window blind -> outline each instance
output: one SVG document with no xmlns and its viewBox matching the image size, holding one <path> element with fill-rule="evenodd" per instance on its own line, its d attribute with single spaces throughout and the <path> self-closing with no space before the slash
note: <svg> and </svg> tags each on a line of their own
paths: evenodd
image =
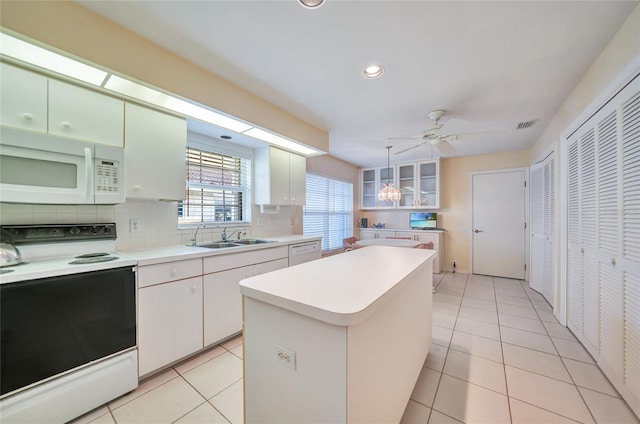
<svg viewBox="0 0 640 424">
<path fill-rule="evenodd" d="M 305 236 L 322 236 L 322 251 L 325 252 L 342 248 L 342 240 L 353 235 L 353 184 L 319 175 L 306 173 L 306 202 L 303 214 L 303 232 Z"/>
<path fill-rule="evenodd" d="M 248 221 L 246 210 L 248 206 L 250 174 L 251 165 L 249 159 L 207 151 L 192 147 L 187 147 L 186 154 L 186 198 L 178 206 L 179 224 L 227 222 L 244 222 Z"/>
</svg>

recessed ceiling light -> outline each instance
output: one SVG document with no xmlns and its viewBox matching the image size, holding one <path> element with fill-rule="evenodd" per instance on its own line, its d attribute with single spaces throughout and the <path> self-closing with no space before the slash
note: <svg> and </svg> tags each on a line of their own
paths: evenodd
<svg viewBox="0 0 640 424">
<path fill-rule="evenodd" d="M 325 0 L 299 0 L 299 3 L 306 8 L 313 9 L 317 8 L 324 4 Z"/>
<path fill-rule="evenodd" d="M 377 65 L 372 65 L 365 68 L 365 69 L 363 73 L 364 77 L 370 79 L 374 79 L 379 77 L 383 74 L 384 70 L 383 66 Z"/>
</svg>

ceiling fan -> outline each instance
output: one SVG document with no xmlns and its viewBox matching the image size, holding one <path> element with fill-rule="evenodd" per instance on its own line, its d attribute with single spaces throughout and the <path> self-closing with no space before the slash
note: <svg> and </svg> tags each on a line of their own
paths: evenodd
<svg viewBox="0 0 640 424">
<path fill-rule="evenodd" d="M 471 133 L 454 133 L 453 130 L 467 124 L 465 120 L 451 119 L 444 124 L 440 124 L 440 120 L 445 114 L 445 110 L 434 110 L 426 115 L 435 123 L 432 126 L 424 130 L 422 135 L 418 137 L 397 137 L 389 138 L 389 140 L 422 140 L 421 142 L 410 147 L 393 153 L 397 155 L 421 146 L 425 144 L 430 144 L 444 154 L 450 154 L 455 152 L 455 147 L 448 142 L 454 140 L 463 135 L 473 134 Z"/>
</svg>

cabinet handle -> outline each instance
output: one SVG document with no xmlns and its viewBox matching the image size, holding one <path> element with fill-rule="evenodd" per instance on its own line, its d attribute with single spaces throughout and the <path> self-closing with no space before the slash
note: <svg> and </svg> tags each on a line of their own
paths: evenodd
<svg viewBox="0 0 640 424">
<path fill-rule="evenodd" d="M 191 287 L 191 291 L 192 293 L 196 293 L 197 291 L 197 285 L 193 284 Z"/>
<path fill-rule="evenodd" d="M 617 259 L 613 258 L 610 260 L 611 265 L 615 266 L 616 264 L 616 260 Z"/>
<path fill-rule="evenodd" d="M 292 202 L 296 200 L 295 197 L 292 197 L 291 200 Z"/>
<path fill-rule="evenodd" d="M 31 121 L 33 119 L 33 115 L 29 113 L 23 113 L 22 115 L 21 113 L 21 118 L 26 121 Z"/>
<path fill-rule="evenodd" d="M 66 121 L 65 121 L 61 123 L 61 127 L 65 129 L 70 129 L 71 127 L 71 123 Z"/>
<path fill-rule="evenodd" d="M 585 251 L 584 248 L 581 248 L 581 252 L 583 255 Z"/>
<path fill-rule="evenodd" d="M 174 267 L 174 269 L 171 269 L 170 273 L 172 277 L 175 277 L 177 273 L 177 271 Z"/>
</svg>

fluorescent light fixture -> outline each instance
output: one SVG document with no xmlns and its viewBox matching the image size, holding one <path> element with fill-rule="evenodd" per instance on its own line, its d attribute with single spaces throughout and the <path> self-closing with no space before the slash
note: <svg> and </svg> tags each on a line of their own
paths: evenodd
<svg viewBox="0 0 640 424">
<path fill-rule="evenodd" d="M 247 124 L 200 106 L 172 96 L 120 77 L 111 75 L 104 86 L 105 88 L 133 98 L 147 102 L 175 112 L 240 133 L 251 128 L 251 125 Z"/>
<path fill-rule="evenodd" d="M 0 32 L 0 54 L 7 57 L 59 74 L 113 91 L 132 98 L 149 103 L 174 112 L 239 133 L 244 134 L 277 146 L 305 155 L 317 154 L 322 152 L 261 129 L 255 128 L 251 125 L 200 105 L 179 98 L 112 74 L 108 72 L 11 36 L 5 33 Z"/>
<path fill-rule="evenodd" d="M 16 38 L 4 33 L 0 33 L 0 53 L 9 57 L 64 75 L 93 85 L 100 86 L 108 74 L 107 72 L 61 55 Z"/>
<path fill-rule="evenodd" d="M 319 152 L 316 150 L 284 138 L 275 134 L 257 128 L 253 128 L 242 133 L 244 134 L 271 144 L 277 146 L 305 155 L 315 154 Z"/>
</svg>

